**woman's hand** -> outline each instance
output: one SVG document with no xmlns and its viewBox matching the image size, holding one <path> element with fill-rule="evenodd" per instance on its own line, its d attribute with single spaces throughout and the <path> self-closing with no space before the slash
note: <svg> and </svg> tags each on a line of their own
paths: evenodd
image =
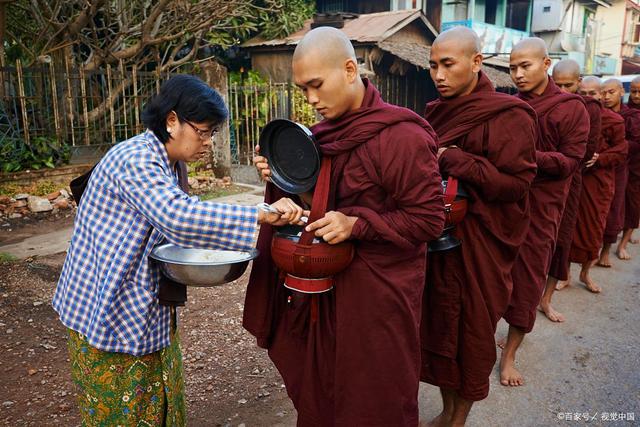
<svg viewBox="0 0 640 427">
<path fill-rule="evenodd" d="M 262 210 L 259 210 L 258 223 L 265 223 L 276 226 L 280 226 L 288 224 L 298 225 L 302 225 L 306 224 L 300 220 L 304 216 L 309 216 L 309 211 L 304 209 L 299 206 L 289 198 L 283 198 L 271 204 L 271 207 L 280 213 L 273 213 Z"/>
<path fill-rule="evenodd" d="M 253 163 L 257 170 L 260 177 L 263 181 L 270 181 L 271 171 L 269 167 L 267 159 L 264 157 L 259 155 L 260 148 L 258 144 L 255 148 L 255 155 L 253 159 Z"/>
</svg>

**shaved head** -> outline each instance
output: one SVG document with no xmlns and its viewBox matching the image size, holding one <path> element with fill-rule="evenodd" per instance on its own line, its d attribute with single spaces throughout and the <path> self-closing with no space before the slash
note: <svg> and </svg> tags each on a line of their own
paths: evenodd
<svg viewBox="0 0 640 427">
<path fill-rule="evenodd" d="M 598 77 L 592 76 L 588 76 L 583 78 L 579 85 L 578 93 L 581 95 L 593 97 L 594 99 L 601 100 L 601 81 Z"/>
<path fill-rule="evenodd" d="M 524 38 L 513 47 L 511 54 L 519 54 L 526 53 L 536 55 L 542 57 L 548 57 L 548 53 L 546 43 L 540 38 L 534 37 L 529 38 Z"/>
<path fill-rule="evenodd" d="M 573 77 L 577 79 L 580 77 L 580 67 L 578 63 L 574 60 L 570 59 L 565 59 L 558 62 L 553 68 L 552 75 L 555 81 L 557 75 L 564 75 Z"/>
<path fill-rule="evenodd" d="M 573 94 L 577 93 L 579 84 L 581 79 L 580 74 L 580 65 L 575 61 L 570 59 L 566 59 L 558 62 L 553 68 L 552 76 L 556 84 L 564 92 Z"/>
<path fill-rule="evenodd" d="M 330 27 L 318 27 L 308 32 L 298 44 L 294 52 L 292 63 L 293 78 L 294 82 L 303 92 L 309 104 L 313 106 L 324 118 L 332 120 L 337 119 L 348 112 L 360 108 L 365 92 L 365 86 L 359 74 L 355 51 L 347 36 L 340 30 Z"/>
<path fill-rule="evenodd" d="M 603 83 L 601 88 L 602 98 L 603 103 L 605 107 L 617 112 L 620 111 L 623 99 L 625 92 L 624 88 L 620 80 L 616 79 L 608 79 Z"/>
<path fill-rule="evenodd" d="M 613 78 L 609 78 L 611 79 L 608 79 L 602 83 L 603 89 L 607 87 L 614 87 L 619 89 L 624 90 L 623 84 L 620 80 Z"/>
<path fill-rule="evenodd" d="M 324 60 L 336 66 L 341 67 L 344 62 L 349 59 L 357 62 L 355 51 L 348 37 L 341 30 L 331 27 L 318 27 L 308 32 L 298 44 L 293 55 L 293 61 L 299 60 L 310 54 L 321 54 Z"/>
<path fill-rule="evenodd" d="M 453 98 L 466 95 L 472 92 L 478 82 L 478 74 L 481 69 L 482 59 L 480 40 L 474 31 L 466 27 L 455 27 L 441 33 L 432 44 L 429 61 L 430 75 L 440 95 L 444 98 Z"/>
<path fill-rule="evenodd" d="M 636 77 L 631 81 L 630 88 L 629 103 L 636 106 L 640 106 L 640 76 Z"/>
<path fill-rule="evenodd" d="M 457 26 L 440 33 L 433 43 L 432 48 L 443 44 L 454 43 L 459 45 L 467 55 L 472 56 L 481 53 L 481 45 L 480 40 L 475 31 L 467 27 Z"/>
<path fill-rule="evenodd" d="M 513 48 L 510 55 L 510 74 L 519 91 L 523 93 L 532 93 L 536 95 L 542 95 L 548 84 L 549 79 L 547 74 L 551 63 L 545 42 L 539 38 L 534 37 L 532 38 L 526 38 L 517 43 Z"/>
</svg>

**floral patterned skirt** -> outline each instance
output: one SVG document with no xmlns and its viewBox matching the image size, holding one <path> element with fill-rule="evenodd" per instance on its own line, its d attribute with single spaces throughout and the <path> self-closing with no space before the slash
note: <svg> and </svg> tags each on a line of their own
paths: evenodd
<svg viewBox="0 0 640 427">
<path fill-rule="evenodd" d="M 90 346 L 83 335 L 69 329 L 69 349 L 73 382 L 77 385 L 79 394 L 78 401 L 83 426 L 184 426 L 186 422 L 184 396 L 184 388 L 182 358 L 177 330 L 172 333 L 170 346 L 156 352 L 142 356 L 135 356 L 123 353 L 105 352 Z"/>
</svg>

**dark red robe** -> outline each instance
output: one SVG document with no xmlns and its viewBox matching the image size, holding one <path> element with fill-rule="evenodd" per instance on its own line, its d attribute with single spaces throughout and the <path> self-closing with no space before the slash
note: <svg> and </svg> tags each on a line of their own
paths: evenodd
<svg viewBox="0 0 640 427">
<path fill-rule="evenodd" d="M 512 287 L 511 269 L 529 224 L 528 189 L 535 176 L 535 113 L 526 103 L 512 96 L 496 92 L 486 75 L 480 73 L 478 84 L 470 95 L 452 99 L 439 99 L 427 105 L 425 116 L 436 132 L 441 146 L 456 145 L 460 149 L 449 149 L 438 159 L 443 176 L 456 176 L 470 196 L 468 214 L 455 230 L 463 245 L 456 250 L 429 254 L 429 265 L 423 310 L 422 339 L 422 381 L 455 391 L 463 398 L 474 401 L 484 399 L 489 393 L 489 379 L 496 359 L 495 332 L 497 323 L 507 308 Z"/>
<path fill-rule="evenodd" d="M 623 104 L 619 113 L 625 121 L 625 138 L 628 144 L 628 168 L 627 183 L 625 193 L 625 207 L 623 229 L 637 229 L 640 221 L 640 112 L 636 109 L 630 108 Z"/>
<path fill-rule="evenodd" d="M 586 168 L 583 173 L 582 189 L 576 227 L 573 238 L 570 256 L 571 262 L 584 263 L 597 259 L 603 240 L 603 234 L 608 214 L 615 191 L 615 167 L 626 162 L 627 144 L 624 137 L 624 122 L 618 115 L 609 110 L 602 107 L 600 111 L 601 133 L 597 150 L 599 154 L 597 162 L 590 168 Z"/>
<path fill-rule="evenodd" d="M 637 104 L 632 101 L 631 97 L 629 97 L 627 104 L 628 107 L 635 109 L 640 109 L 640 104 Z"/>
<path fill-rule="evenodd" d="M 535 322 L 537 308 L 546 283 L 546 279 L 558 232 L 558 228 L 566 201 L 572 177 L 584 156 L 589 133 L 589 117 L 581 96 L 563 93 L 549 77 L 549 83 L 541 96 L 530 93 L 518 95 L 533 107 L 538 116 L 538 128 L 536 144 L 536 159 L 538 171 L 529 193 L 531 206 L 531 221 L 528 233 L 520 250 L 512 271 L 514 285 L 510 303 L 504 318 L 509 324 L 522 330 L 526 333 L 531 331 Z"/>
<path fill-rule="evenodd" d="M 548 275 L 559 280 L 567 280 L 569 273 L 570 255 L 572 240 L 576 225 L 582 187 L 582 174 L 583 168 L 579 167 L 574 173 L 571 182 L 567 199 L 559 227 L 556 243 L 549 270 Z M 589 117 L 590 127 L 585 156 L 583 160 L 585 162 L 591 159 L 598 146 L 601 136 L 601 106 L 600 102 L 590 97 L 583 97 Z"/>
<path fill-rule="evenodd" d="M 441 180 L 436 161 L 437 137 L 427 122 L 409 110 L 384 103 L 373 85 L 366 81 L 366 94 L 361 108 L 332 121 L 325 120 L 311 128 L 324 154 L 333 158 L 332 179 L 333 209 L 359 218 L 353 228 L 352 237 L 356 250 L 354 259 L 348 268 L 336 276 L 334 290 L 314 296 L 295 292 L 284 288 L 270 259 L 271 227 L 262 226 L 257 246 L 262 253 L 253 265 L 244 308 L 244 325 L 267 351 L 283 378 L 289 395 L 298 411 L 298 426 L 416 426 L 418 422 L 418 393 L 420 366 L 420 319 L 426 267 L 426 242 L 441 235 L 444 220 Z M 315 298 L 318 308 L 317 317 L 310 318 L 310 305 Z M 265 198 L 270 202 L 278 194 L 270 184 Z"/>
</svg>

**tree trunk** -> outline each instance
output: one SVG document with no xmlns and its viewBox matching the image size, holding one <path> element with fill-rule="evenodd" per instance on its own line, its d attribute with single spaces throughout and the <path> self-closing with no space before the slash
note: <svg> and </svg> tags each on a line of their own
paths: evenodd
<svg viewBox="0 0 640 427">
<path fill-rule="evenodd" d="M 227 176 L 231 176 L 231 160 L 230 139 L 229 124 L 226 120 L 225 123 L 221 125 L 220 130 L 215 139 L 212 149 L 212 169 L 216 177 L 221 178 Z M 215 61 L 212 60 L 202 63 L 201 72 L 201 78 L 209 85 L 218 91 L 228 105 L 228 81 L 226 68 L 222 65 Z"/>
</svg>

